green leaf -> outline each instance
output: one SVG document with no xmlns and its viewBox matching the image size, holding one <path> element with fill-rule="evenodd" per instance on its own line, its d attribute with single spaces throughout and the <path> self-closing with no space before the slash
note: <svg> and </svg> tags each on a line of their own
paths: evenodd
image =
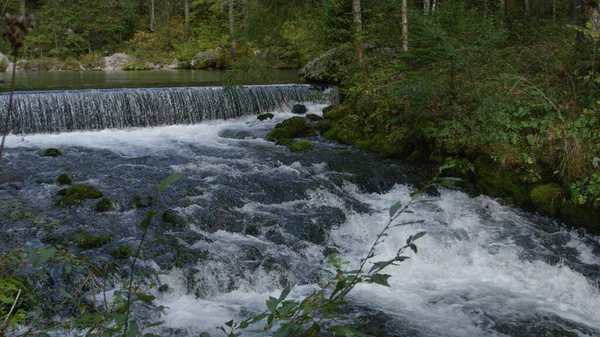
<svg viewBox="0 0 600 337">
<path fill-rule="evenodd" d="M 375 271 L 379 271 L 387 267 L 388 265 L 393 264 L 393 262 L 396 260 L 394 259 L 395 260 L 383 261 L 375 262 L 371 268 L 368 273 L 370 274 Z"/>
<path fill-rule="evenodd" d="M 428 232 L 423 231 L 421 232 L 420 232 L 414 235 L 412 240 L 413 242 L 422 237 L 426 235 L 427 233 Z"/>
<path fill-rule="evenodd" d="M 161 193 L 165 189 L 171 185 L 178 181 L 184 177 L 184 174 L 179 173 L 175 173 L 168 176 L 164 179 L 162 180 L 157 189 L 158 193 Z"/>
<path fill-rule="evenodd" d="M 211 337 L 211 335 L 207 332 L 203 332 L 198 336 L 201 337 Z"/>
<path fill-rule="evenodd" d="M 290 291 L 290 287 L 289 286 L 285 288 L 284 289 L 281 294 L 278 300 L 280 302 L 282 302 L 289 295 Z"/>
<path fill-rule="evenodd" d="M 273 312 L 276 310 L 277 306 L 279 303 L 276 298 L 272 297 L 269 297 L 269 298 L 266 302 L 267 309 L 271 312 Z"/>
<path fill-rule="evenodd" d="M 527 140 L 529 145 L 532 146 L 536 143 L 536 137 L 534 135 L 530 134 L 527 135 Z"/>
<path fill-rule="evenodd" d="M 40 254 L 39 261 L 41 263 L 43 263 L 52 258 L 57 250 L 55 247 L 49 247 L 49 248 L 42 250 Z"/>
<path fill-rule="evenodd" d="M 351 337 L 355 336 L 355 334 L 354 330 L 350 329 L 349 327 L 343 326 L 333 326 L 332 329 L 336 334 L 347 337 Z"/>
<path fill-rule="evenodd" d="M 375 274 L 369 276 L 370 282 L 385 286 L 390 287 L 388 280 L 391 276 L 392 275 L 384 274 Z"/>
<path fill-rule="evenodd" d="M 131 337 L 135 337 L 139 336 L 139 327 L 136 321 L 131 321 L 129 325 L 129 328 L 127 332 L 126 331 L 126 336 Z"/>
<path fill-rule="evenodd" d="M 441 173 L 445 170 L 455 167 L 456 164 L 454 163 L 448 163 L 450 164 L 443 165 L 438 168 L 438 171 Z"/>
<path fill-rule="evenodd" d="M 59 293 L 64 297 L 68 299 L 74 300 L 72 299 L 74 299 L 72 295 L 64 290 L 63 288 L 59 288 Z"/>
<path fill-rule="evenodd" d="M 415 252 L 413 253 L 418 253 L 418 250 L 416 245 L 412 244 L 411 243 L 410 248 Z"/>
<path fill-rule="evenodd" d="M 402 207 L 402 203 L 401 202 L 397 202 L 392 206 L 391 207 L 389 211 L 390 215 L 390 218 L 393 218 L 396 214 L 401 208 Z"/>
</svg>

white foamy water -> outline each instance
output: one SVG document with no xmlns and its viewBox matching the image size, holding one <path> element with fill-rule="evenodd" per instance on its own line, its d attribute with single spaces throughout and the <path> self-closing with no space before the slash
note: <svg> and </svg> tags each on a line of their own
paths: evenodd
<svg viewBox="0 0 600 337">
<path fill-rule="evenodd" d="M 265 300 L 270 296 L 277 297 L 284 285 L 293 285 L 291 298 L 300 298 L 309 294 L 316 286 L 310 274 L 323 265 L 324 246 L 334 247 L 355 267 L 364 256 L 389 218 L 389 207 L 398 201 L 409 202 L 412 188 L 399 184 L 384 194 L 370 194 L 347 182 L 320 186 L 333 174 L 327 163 L 327 157 L 317 163 L 260 156 L 262 148 L 274 149 L 275 145 L 260 138 L 230 139 L 217 136 L 224 130 L 266 132 L 289 114 L 279 112 L 272 121 L 258 122 L 254 116 L 195 125 L 41 135 L 9 136 L 7 140 L 7 157 L 20 148 L 41 149 L 49 147 L 64 148 L 75 147 L 111 151 L 124 158 L 147 156 L 185 158 L 167 166 L 170 172 L 181 172 L 194 182 L 205 184 L 203 194 L 185 196 L 184 202 L 171 207 L 180 215 L 193 218 L 222 189 L 231 188 L 226 181 L 252 182 L 258 176 L 293 182 L 314 179 L 318 182 L 310 185 L 295 199 L 278 201 L 249 198 L 231 209 L 248 217 L 240 217 L 239 222 L 270 215 L 285 215 L 291 218 L 315 212 L 322 206 L 343 210 L 345 221 L 332 229 L 326 245 L 308 243 L 286 232 L 284 223 L 273 227 L 286 243 L 277 243 L 267 235 L 268 228 L 256 236 L 203 229 L 201 220 L 190 222 L 191 231 L 206 239 L 182 243 L 187 250 L 207 255 L 184 269 L 174 267 L 159 276 L 160 282 L 169 285 L 169 291 L 158 294 L 153 304 L 166 307 L 162 332 L 171 336 L 196 336 L 205 329 L 214 333 L 216 327 L 231 319 L 241 319 L 263 311 Z M 522 336 L 551 330 L 526 330 L 532 323 L 545 320 L 577 335 L 590 336 L 600 333 L 600 296 L 596 281 L 584 275 L 582 266 L 592 270 L 600 264 L 595 238 L 584 238 L 565 230 L 548 234 L 536 226 L 537 218 L 483 196 L 474 198 L 456 190 L 440 189 L 440 197 L 422 197 L 413 207 L 414 213 L 402 215 L 397 222 L 423 220 L 423 224 L 412 224 L 391 229 L 384 243 L 379 246 L 374 261 L 392 258 L 410 235 L 423 231 L 429 233 L 416 242 L 420 253 L 405 252 L 411 259 L 388 269 L 390 288 L 374 285 L 360 285 L 350 295 L 351 304 L 364 308 L 365 313 L 381 313 L 396 324 L 398 335 L 437 336 L 491 336 L 518 335 L 515 331 L 523 327 Z M 51 183 L 42 186 L 49 191 L 22 192 L 34 197 L 40 195 L 49 200 L 58 188 Z M 158 168 L 126 161 L 115 166 L 151 170 Z M 348 198 L 367 206 L 369 211 L 362 212 L 347 205 Z M 109 184 L 101 177 L 85 178 L 95 185 Z M 324 105 L 308 105 L 309 113 L 320 113 Z M 241 145 L 253 145 L 254 152 Z"/>
</svg>

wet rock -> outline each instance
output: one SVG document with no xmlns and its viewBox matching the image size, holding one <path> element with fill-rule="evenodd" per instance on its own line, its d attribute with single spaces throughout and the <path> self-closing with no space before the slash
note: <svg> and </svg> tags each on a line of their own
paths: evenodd
<svg viewBox="0 0 600 337">
<path fill-rule="evenodd" d="M 78 205 L 82 204 L 85 200 L 92 199 L 97 199 L 103 197 L 103 193 L 97 189 L 91 186 L 82 184 L 80 185 L 74 185 L 68 188 L 60 190 L 57 194 L 63 196 L 63 197 L 56 201 L 55 206 L 65 206 Z"/>
<path fill-rule="evenodd" d="M 131 59 L 129 55 L 122 53 L 117 53 L 110 56 L 104 58 L 104 63 L 105 65 L 104 70 L 107 71 L 113 71 L 117 70 L 119 71 L 123 69 L 123 67 L 126 63 L 131 61 Z"/>
<path fill-rule="evenodd" d="M 132 255 L 131 247 L 122 245 L 115 249 L 111 249 L 109 252 L 110 255 L 117 259 L 126 259 Z"/>
<path fill-rule="evenodd" d="M 266 113 L 264 114 L 258 115 L 257 118 L 258 120 L 263 121 L 269 119 L 271 119 L 275 116 L 271 113 Z"/>
<path fill-rule="evenodd" d="M 61 156 L 63 153 L 57 149 L 55 148 L 48 148 L 44 150 L 43 155 L 44 156 L 54 157 Z"/>
<path fill-rule="evenodd" d="M 276 145 L 283 146 L 288 146 L 292 144 L 293 142 L 293 140 L 286 138 L 282 138 L 284 139 L 279 139 L 276 141 Z"/>
<path fill-rule="evenodd" d="M 71 185 L 72 183 L 72 181 L 70 177 L 66 174 L 61 174 L 57 179 L 58 184 L 61 185 Z"/>
<path fill-rule="evenodd" d="M 306 140 L 302 140 L 292 143 L 293 144 L 289 145 L 289 148 L 292 152 L 305 151 L 313 150 L 314 149 L 313 145 L 308 141 Z"/>
<path fill-rule="evenodd" d="M 306 117 L 308 120 L 315 122 L 321 121 L 323 118 L 315 114 L 307 114 Z"/>
<path fill-rule="evenodd" d="M 550 183 L 548 184 L 539 185 L 533 188 L 530 193 L 530 199 L 534 206 L 542 213 L 550 215 L 556 215 L 558 212 L 562 203 L 562 197 L 565 193 L 563 189 L 559 184 L 555 183 Z"/>
<path fill-rule="evenodd" d="M 294 105 L 291 112 L 294 114 L 305 114 L 307 111 L 307 109 L 305 105 L 301 104 L 297 104 L 295 105 Z"/>
<path fill-rule="evenodd" d="M 241 139 L 239 140 L 248 139 L 253 139 L 255 138 L 251 131 L 245 130 L 225 129 L 227 130 L 224 130 L 219 133 L 219 137 L 231 139 Z"/>
<path fill-rule="evenodd" d="M 97 212 L 101 212 L 118 211 L 120 207 L 118 203 L 108 198 L 102 198 L 95 206 L 95 211 Z"/>
<path fill-rule="evenodd" d="M 258 248 L 253 246 L 248 246 L 250 247 L 245 248 L 245 255 L 248 260 L 254 261 L 259 260 L 262 256 L 262 254 Z"/>
<path fill-rule="evenodd" d="M 166 209 L 162 214 L 162 221 L 172 226 L 177 227 L 185 227 L 186 222 L 184 218 L 178 215 L 178 214 L 175 210 L 171 209 Z"/>
<path fill-rule="evenodd" d="M 247 225 L 245 231 L 245 232 L 247 235 L 251 235 L 255 236 L 260 234 L 260 229 L 258 226 L 254 225 Z"/>
<path fill-rule="evenodd" d="M 112 235 L 108 233 L 103 234 L 86 234 L 79 236 L 75 239 L 77 246 L 82 249 L 92 249 L 101 247 L 109 243 L 112 239 Z"/>
<path fill-rule="evenodd" d="M 132 204 L 136 209 L 145 208 L 151 206 L 153 203 L 153 197 L 149 195 L 143 196 L 138 196 L 134 196 L 132 200 Z"/>
<path fill-rule="evenodd" d="M 281 244 L 285 244 L 285 239 L 283 235 L 279 229 L 277 228 L 274 228 L 270 229 L 266 232 L 265 237 L 272 242 L 279 245 Z"/>
<path fill-rule="evenodd" d="M 303 137 L 309 137 L 317 135 L 315 130 L 312 126 L 308 124 L 305 118 L 301 117 L 293 117 L 276 125 L 274 129 L 267 135 L 267 140 L 274 141 L 285 138 L 289 139 Z"/>
</svg>

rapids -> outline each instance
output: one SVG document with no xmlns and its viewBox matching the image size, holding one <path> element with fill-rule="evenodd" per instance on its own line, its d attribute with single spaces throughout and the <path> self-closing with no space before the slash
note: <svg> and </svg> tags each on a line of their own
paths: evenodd
<svg viewBox="0 0 600 337">
<path fill-rule="evenodd" d="M 335 250 L 354 266 L 364 256 L 389 216 L 389 207 L 398 201 L 407 202 L 416 184 L 422 183 L 424 167 L 395 160 L 381 160 L 367 153 L 316 137 L 310 138 L 316 150 L 297 154 L 264 140 L 265 135 L 280 120 L 290 117 L 288 104 L 274 108 L 275 119 L 261 122 L 254 116 L 210 120 L 199 124 L 115 129 L 48 134 L 9 135 L 1 168 L 0 201 L 20 201 L 60 222 L 54 230 L 21 223 L 0 223 L 3 238 L 18 235 L 31 245 L 40 245 L 48 235 L 66 236 L 75 229 L 112 233 L 115 239 L 106 246 L 84 252 L 90 256 L 109 259 L 108 250 L 122 244 L 137 245 L 141 232 L 137 225 L 145 212 L 131 206 L 133 196 L 151 194 L 160 180 L 170 173 L 182 173 L 186 176 L 160 196 L 159 208 L 173 211 L 185 226 L 170 226 L 159 219 L 151 227 L 152 242 L 143 250 L 144 267 L 162 272 L 155 279 L 167 291 L 155 292 L 154 306 L 165 306 L 164 323 L 154 331 L 163 336 L 196 336 L 205 329 L 218 336 L 215 328 L 230 319 L 240 319 L 263 310 L 267 296 L 277 296 L 284 286 L 292 286 L 291 296 L 298 298 L 314 290 L 326 253 Z M 567 230 L 559 222 L 504 205 L 486 196 L 472 196 L 459 190 L 440 187 L 413 206 L 413 214 L 404 214 L 399 221 L 421 220 L 425 223 L 396 227 L 377 251 L 377 259 L 390 258 L 409 235 L 425 230 L 428 234 L 416 242 L 420 252 L 401 264 L 385 270 L 391 275 L 389 288 L 376 285 L 360 285 L 350 295 L 351 306 L 347 310 L 365 333 L 374 336 L 600 336 L 600 238 Z M 56 176 L 68 173 L 75 182 L 92 184 L 121 205 L 122 210 L 96 214 L 90 201 L 79 207 L 55 208 Z M 59 148 L 65 155 L 53 158 L 39 155 L 47 147 Z M 324 104 L 309 103 L 309 113 L 321 114 Z M 137 316 L 146 315 L 141 308 Z"/>
</svg>

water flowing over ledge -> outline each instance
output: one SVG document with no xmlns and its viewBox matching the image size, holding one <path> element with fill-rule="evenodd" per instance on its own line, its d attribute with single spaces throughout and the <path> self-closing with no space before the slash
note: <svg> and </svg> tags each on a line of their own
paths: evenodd
<svg viewBox="0 0 600 337">
<path fill-rule="evenodd" d="M 290 109 L 295 103 L 325 99 L 332 103 L 337 102 L 337 97 L 333 95 L 322 96 L 323 91 L 311 85 L 258 85 L 238 87 L 203 87 L 126 89 L 58 91 L 16 92 L 14 98 L 14 111 L 11 120 L 10 131 L 14 134 L 49 133 L 82 130 L 122 129 L 132 127 L 148 127 L 183 124 L 194 124 L 210 120 L 228 119 L 249 115 L 254 115 L 269 111 Z M 0 110 L 5 117 L 9 102 L 9 93 L 0 94 Z"/>
</svg>

